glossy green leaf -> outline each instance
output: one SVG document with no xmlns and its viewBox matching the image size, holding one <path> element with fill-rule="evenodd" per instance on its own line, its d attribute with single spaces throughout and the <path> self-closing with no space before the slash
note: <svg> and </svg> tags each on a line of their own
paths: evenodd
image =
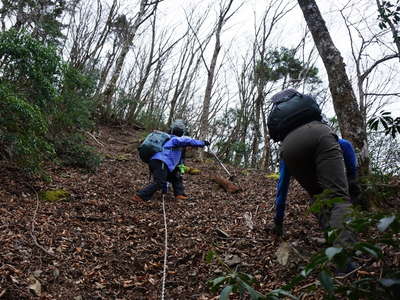
<svg viewBox="0 0 400 300">
<path fill-rule="evenodd" d="M 280 297 L 278 296 L 283 296 L 293 299 L 298 300 L 296 299 L 300 299 L 299 298 L 293 295 L 289 292 L 287 290 L 281 289 L 277 289 L 272 291 L 267 295 L 270 296 L 270 295 Z"/>
<path fill-rule="evenodd" d="M 321 271 L 319 275 L 319 279 L 322 285 L 330 294 L 333 293 L 334 289 L 333 281 L 331 277 L 325 270 Z"/>
<path fill-rule="evenodd" d="M 362 252 L 367 253 L 377 258 L 383 257 L 382 256 L 382 252 L 380 248 L 370 243 L 366 243 L 362 242 L 361 243 L 357 243 L 355 246 L 355 249 L 361 250 Z"/>
<path fill-rule="evenodd" d="M 339 253 L 342 252 L 343 248 L 337 247 L 330 247 L 325 250 L 325 255 L 329 258 L 327 259 L 332 260 L 333 257 Z"/>
<path fill-rule="evenodd" d="M 222 277 L 218 277 L 210 281 L 209 282 L 210 287 L 211 285 L 211 290 L 214 292 L 216 292 L 221 284 L 228 278 L 225 276 L 220 276 Z"/>
<path fill-rule="evenodd" d="M 252 300 L 255 300 L 264 298 L 265 296 L 258 292 L 253 288 L 245 282 L 239 278 L 238 281 L 241 286 L 249 293 Z"/>
<path fill-rule="evenodd" d="M 233 287 L 232 285 L 227 285 L 221 292 L 219 299 L 222 300 L 229 300 L 229 295 L 232 293 Z"/>
<path fill-rule="evenodd" d="M 379 222 L 377 226 L 379 231 L 384 232 L 393 222 L 396 218 L 395 216 L 389 216 L 391 217 L 386 217 L 379 220 Z"/>
</svg>

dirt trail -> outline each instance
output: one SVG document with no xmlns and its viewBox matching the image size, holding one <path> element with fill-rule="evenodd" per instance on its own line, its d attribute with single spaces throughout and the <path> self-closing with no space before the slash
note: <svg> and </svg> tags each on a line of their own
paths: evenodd
<svg viewBox="0 0 400 300">
<path fill-rule="evenodd" d="M 164 252 L 164 225 L 161 199 L 159 195 L 149 202 L 132 202 L 131 197 L 135 190 L 148 183 L 148 168 L 140 161 L 134 146 L 144 134 L 127 128 L 112 128 L 102 127 L 89 142 L 105 155 L 106 159 L 99 170 L 92 175 L 76 169 L 54 165 L 47 167 L 53 182 L 29 181 L 3 163 L 0 178 L 0 246 L 0 299 L 160 299 L 161 286 Z M 207 285 L 207 281 L 220 275 L 221 267 L 214 263 L 208 265 L 204 258 L 207 252 L 212 249 L 220 254 L 228 263 L 237 264 L 238 270 L 255 276 L 257 281 L 255 288 L 263 293 L 280 287 L 298 272 L 297 266 L 305 263 L 304 258 L 321 247 L 314 238 L 320 236 L 316 221 L 307 211 L 306 194 L 295 184 L 289 193 L 285 237 L 291 248 L 288 265 L 282 266 L 276 261 L 275 253 L 281 241 L 274 240 L 264 227 L 273 219 L 273 204 L 276 181 L 266 178 L 263 172 L 229 169 L 237 175 L 235 180 L 244 188 L 243 192 L 233 195 L 226 193 L 208 178 L 208 174 L 225 175 L 216 162 L 209 160 L 202 164 L 188 158 L 187 165 L 202 169 L 202 175 L 185 175 L 184 180 L 187 194 L 191 196 L 190 201 L 177 201 L 169 193 L 166 198 L 166 211 L 168 223 L 168 271 L 166 281 L 166 299 L 214 299 Z M 63 188 L 72 193 L 70 201 L 51 203 L 37 201 L 36 191 Z"/>
</svg>

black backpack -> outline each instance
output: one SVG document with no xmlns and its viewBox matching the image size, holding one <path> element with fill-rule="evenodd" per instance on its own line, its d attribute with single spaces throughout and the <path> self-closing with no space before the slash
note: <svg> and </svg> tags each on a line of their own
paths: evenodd
<svg viewBox="0 0 400 300">
<path fill-rule="evenodd" d="M 154 131 L 147 135 L 146 137 L 139 147 L 138 148 L 139 155 L 143 162 L 149 163 L 150 160 L 152 156 L 158 152 L 164 151 L 163 150 L 163 146 L 171 137 L 170 135 L 164 132 L 158 131 Z"/>
<path fill-rule="evenodd" d="M 311 96 L 295 93 L 288 97 L 284 97 L 275 101 L 268 117 L 267 125 L 269 130 L 270 137 L 275 141 L 282 141 L 287 135 L 289 133 L 296 128 L 312 121 L 319 121 L 322 119 L 321 110 L 315 100 Z"/>
</svg>

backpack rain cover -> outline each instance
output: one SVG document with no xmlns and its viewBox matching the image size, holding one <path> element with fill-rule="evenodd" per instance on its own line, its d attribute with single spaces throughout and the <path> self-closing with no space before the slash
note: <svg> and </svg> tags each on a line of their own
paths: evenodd
<svg viewBox="0 0 400 300">
<path fill-rule="evenodd" d="M 164 143 L 168 141 L 171 137 L 170 135 L 164 132 L 158 131 L 154 131 L 148 135 L 138 148 L 140 158 L 145 162 L 148 163 L 153 155 L 159 152 L 163 151 L 163 147 Z"/>
</svg>

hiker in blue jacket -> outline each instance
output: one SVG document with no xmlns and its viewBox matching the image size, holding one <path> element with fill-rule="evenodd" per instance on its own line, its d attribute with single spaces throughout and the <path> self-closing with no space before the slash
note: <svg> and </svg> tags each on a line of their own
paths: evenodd
<svg viewBox="0 0 400 300">
<path fill-rule="evenodd" d="M 283 226 L 284 214 L 286 203 L 286 199 L 290 182 L 291 175 L 283 159 L 280 160 L 279 171 L 280 175 L 277 186 L 277 191 L 275 203 L 276 209 L 276 214 L 274 220 L 275 225 L 273 229 L 273 232 L 278 235 L 283 235 Z M 357 161 L 355 152 L 353 147 L 351 143 L 347 140 L 343 139 L 339 139 L 338 141 L 343 154 L 350 196 L 351 201 L 353 204 L 357 204 L 357 199 L 359 192 L 359 188 L 357 182 Z"/>
<path fill-rule="evenodd" d="M 186 130 L 186 126 L 182 120 L 176 120 L 171 127 L 171 137 L 163 146 L 164 150 L 153 155 L 150 160 L 149 164 L 150 170 L 153 176 L 153 182 L 137 192 L 133 197 L 133 201 L 150 200 L 155 192 L 159 190 L 165 193 L 167 189 L 167 182 L 171 183 L 174 193 L 176 199 L 185 200 L 189 197 L 185 194 L 182 177 L 177 166 L 183 162 L 182 153 L 185 147 L 191 146 L 192 147 L 205 147 L 211 144 L 207 141 L 198 140 L 183 136 Z"/>
</svg>

